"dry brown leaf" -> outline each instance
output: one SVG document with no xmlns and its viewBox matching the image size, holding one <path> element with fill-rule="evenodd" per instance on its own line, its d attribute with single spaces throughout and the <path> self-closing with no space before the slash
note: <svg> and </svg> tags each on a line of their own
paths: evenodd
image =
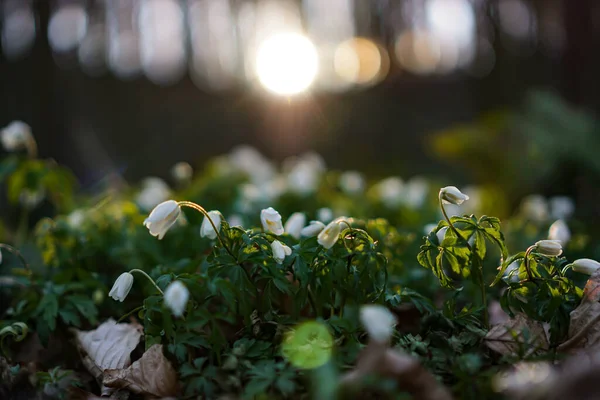
<svg viewBox="0 0 600 400">
<path fill-rule="evenodd" d="M 548 340 L 542 324 L 536 321 L 527 319 L 524 314 L 517 314 L 515 318 L 504 323 L 492 327 L 484 339 L 487 346 L 491 349 L 503 355 L 514 354 L 518 354 L 521 347 L 525 346 L 525 355 L 530 355 L 542 349 L 546 350 L 549 346 Z"/>
<path fill-rule="evenodd" d="M 97 380 L 102 381 L 102 375 L 104 370 L 109 369 L 121 369 L 131 365 L 130 353 L 138 346 L 143 334 L 143 328 L 138 324 L 116 323 L 113 319 L 109 319 L 94 330 L 88 331 L 80 331 L 74 328 L 77 344 L 83 363 L 88 370 Z"/>
<path fill-rule="evenodd" d="M 155 396 L 160 397 L 175 396 L 178 392 L 177 373 L 170 363 L 163 354 L 163 345 L 155 344 L 146 351 L 141 358 L 126 369 L 111 369 L 105 371 L 103 385 L 113 388 L 124 388 L 135 393 Z"/>
<path fill-rule="evenodd" d="M 568 339 L 557 348 L 560 352 L 570 351 L 575 351 L 600 347 L 600 271 L 596 271 L 589 279 L 585 287 L 581 304 L 576 309 L 571 312 Z"/>
</svg>

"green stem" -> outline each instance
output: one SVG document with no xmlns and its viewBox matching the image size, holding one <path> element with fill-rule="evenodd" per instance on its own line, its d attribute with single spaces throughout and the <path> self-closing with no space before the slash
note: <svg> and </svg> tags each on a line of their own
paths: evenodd
<svg viewBox="0 0 600 400">
<path fill-rule="evenodd" d="M 483 268 L 483 263 L 475 253 L 474 253 L 472 248 L 468 241 L 468 239 L 464 238 L 452 223 L 446 212 L 442 199 L 442 192 L 440 191 L 438 199 L 440 208 L 445 219 L 448 224 L 450 229 L 455 233 L 457 237 L 463 240 L 471 254 L 471 260 L 472 264 L 478 272 L 479 283 L 482 303 L 483 307 L 483 319 L 486 329 L 489 325 L 489 317 L 487 305 L 487 297 L 484 283 Z"/>
<path fill-rule="evenodd" d="M 524 264 L 529 280 L 533 281 L 533 276 L 530 269 L 529 264 L 529 257 L 531 253 L 535 248 L 535 245 L 531 246 L 527 249 L 527 250 L 524 257 Z"/>
<path fill-rule="evenodd" d="M 144 308 L 143 304 L 142 306 L 137 307 L 130 311 L 125 314 L 122 317 L 118 318 L 120 319 L 116 322 L 119 323 L 125 319 L 127 317 L 140 310 Z"/>
<path fill-rule="evenodd" d="M 154 286 L 160 293 L 162 295 L 164 295 L 164 292 L 160 289 L 152 278 L 145 272 L 139 269 L 133 269 L 128 272 L 131 273 L 136 272 L 141 274 L 145 276 Z"/>
<path fill-rule="evenodd" d="M 17 246 L 21 246 L 25 241 L 27 237 L 27 233 L 29 221 L 29 211 L 27 207 L 23 207 L 21 213 L 18 226 L 16 235 L 15 242 Z"/>
<path fill-rule="evenodd" d="M 178 206 L 184 206 L 192 208 L 198 211 L 204 215 L 208 220 L 213 228 L 221 244 L 231 256 L 237 263 L 237 258 L 225 243 L 219 231 L 205 209 L 199 205 L 193 202 L 187 201 L 182 201 L 178 202 Z"/>
<path fill-rule="evenodd" d="M 308 298 L 312 308 L 313 308 L 316 317 L 319 317 L 320 315 L 320 314 L 317 308 L 315 299 L 311 289 L 309 287 L 307 290 L 308 294 Z"/>
</svg>

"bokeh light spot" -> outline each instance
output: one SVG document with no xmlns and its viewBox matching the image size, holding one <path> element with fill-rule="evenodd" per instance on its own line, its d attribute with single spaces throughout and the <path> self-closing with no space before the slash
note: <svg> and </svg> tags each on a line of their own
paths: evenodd
<svg viewBox="0 0 600 400">
<path fill-rule="evenodd" d="M 315 321 L 309 321 L 297 326 L 295 329 L 287 333 L 283 341 L 282 348 L 282 354 L 291 364 L 298 368 L 305 369 L 313 369 L 321 366 L 328 362 L 331 357 L 333 346 L 333 338 L 327 327 L 322 324 Z"/>
</svg>

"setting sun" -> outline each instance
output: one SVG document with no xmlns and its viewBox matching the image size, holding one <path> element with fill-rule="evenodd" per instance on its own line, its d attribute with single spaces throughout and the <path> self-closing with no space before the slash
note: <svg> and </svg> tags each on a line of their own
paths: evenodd
<svg viewBox="0 0 600 400">
<path fill-rule="evenodd" d="M 291 33 L 285 33 L 272 36 L 262 42 L 257 51 L 256 64 L 256 70 L 258 78 L 264 87 L 277 94 L 284 95 L 291 95 L 299 93 L 307 89 L 313 82 L 316 76 L 318 67 L 318 55 L 315 47 L 309 39 L 299 34 Z"/>
</svg>

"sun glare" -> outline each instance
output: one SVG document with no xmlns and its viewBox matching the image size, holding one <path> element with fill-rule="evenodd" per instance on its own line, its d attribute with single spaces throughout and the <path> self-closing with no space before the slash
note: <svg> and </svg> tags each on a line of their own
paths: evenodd
<svg viewBox="0 0 600 400">
<path fill-rule="evenodd" d="M 316 76 L 318 68 L 318 57 L 316 49 L 312 42 L 307 37 L 294 33 L 282 33 L 270 37 L 261 43 L 258 49 L 256 59 L 256 70 L 259 80 L 266 89 L 280 95 L 292 95 L 305 91 L 313 82 Z"/>
</svg>

